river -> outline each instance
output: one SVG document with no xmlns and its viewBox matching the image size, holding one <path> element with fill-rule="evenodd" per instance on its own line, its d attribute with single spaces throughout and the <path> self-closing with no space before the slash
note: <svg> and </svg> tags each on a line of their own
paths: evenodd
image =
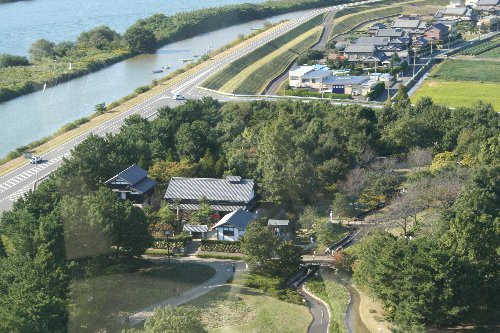
<svg viewBox="0 0 500 333">
<path fill-rule="evenodd" d="M 167 45 L 158 50 L 155 54 L 142 55 L 127 59 L 97 72 L 46 89 L 45 92 L 39 91 L 0 104 L 0 117 L 2 126 L 0 128 L 0 158 L 16 148 L 50 135 L 66 124 L 77 119 L 93 114 L 95 105 L 102 102 L 110 103 L 134 91 L 135 88 L 151 83 L 152 79 L 157 79 L 184 66 L 180 59 L 187 58 L 192 58 L 195 53 L 203 54 L 208 48 L 210 44 L 214 50 L 221 47 L 236 39 L 239 34 L 248 34 L 252 32 L 252 28 L 262 27 L 265 21 L 276 22 L 288 18 L 299 17 L 304 12 L 295 12 L 233 26 Z M 151 70 L 155 70 L 167 65 L 172 66 L 169 70 L 161 74 L 151 74 Z M 35 0 L 32 2 L 52 2 L 48 0 Z M 229 2 L 225 0 L 217 3 Z"/>
<path fill-rule="evenodd" d="M 86 0 L 82 1 L 70 0 L 32 0 L 4 4 L 0 4 L 0 53 L 7 53 L 23 55 L 27 55 L 29 47 L 35 40 L 44 38 L 56 42 L 71 40 L 75 40 L 82 31 L 88 30 L 100 25 L 107 25 L 118 32 L 122 33 L 138 19 L 147 17 L 155 13 L 161 13 L 169 15 L 184 11 L 189 11 L 211 7 L 242 3 L 259 3 L 265 0 L 198 0 L 194 1 L 180 0 Z"/>
</svg>

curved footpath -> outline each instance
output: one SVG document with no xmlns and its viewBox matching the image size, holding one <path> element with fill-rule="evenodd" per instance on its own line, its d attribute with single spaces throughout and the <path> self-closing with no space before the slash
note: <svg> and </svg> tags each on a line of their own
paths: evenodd
<svg viewBox="0 0 500 333">
<path fill-rule="evenodd" d="M 153 315 L 155 309 L 159 307 L 164 307 L 168 305 L 177 306 L 184 304 L 197 298 L 209 292 L 214 288 L 224 285 L 229 278 L 233 276 L 233 272 L 231 268 L 233 261 L 227 261 L 211 259 L 204 259 L 202 260 L 190 257 L 185 257 L 181 259 L 172 259 L 172 262 L 180 263 L 185 262 L 196 263 L 208 265 L 215 269 L 216 273 L 212 278 L 201 284 L 187 291 L 176 297 L 169 298 L 154 305 L 139 311 L 129 316 L 129 325 L 134 326 L 139 324 Z M 168 259 L 164 257 L 157 258 L 153 257 L 145 257 L 149 260 L 156 263 L 164 263 L 168 261 Z"/>
<path fill-rule="evenodd" d="M 309 326 L 308 333 L 328 333 L 329 329 L 330 314 L 328 308 L 324 302 L 320 299 L 307 290 L 304 286 L 297 290 L 308 302 L 309 309 L 313 317 L 313 320 Z"/>
</svg>

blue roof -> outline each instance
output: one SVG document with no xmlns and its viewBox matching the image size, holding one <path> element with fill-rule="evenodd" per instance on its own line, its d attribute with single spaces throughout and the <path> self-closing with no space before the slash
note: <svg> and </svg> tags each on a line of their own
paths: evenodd
<svg viewBox="0 0 500 333">
<path fill-rule="evenodd" d="M 332 76 L 328 78 L 327 79 L 324 83 L 327 84 L 350 85 L 353 85 L 360 84 L 370 79 L 366 76 Z"/>
<path fill-rule="evenodd" d="M 333 73 L 329 70 L 314 70 L 305 74 L 302 78 L 313 78 L 330 76 Z"/>
</svg>

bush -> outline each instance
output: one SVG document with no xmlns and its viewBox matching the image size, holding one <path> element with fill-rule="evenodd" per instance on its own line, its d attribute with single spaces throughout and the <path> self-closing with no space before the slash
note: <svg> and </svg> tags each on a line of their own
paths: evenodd
<svg viewBox="0 0 500 333">
<path fill-rule="evenodd" d="M 323 95 L 323 98 L 338 99 L 352 99 L 351 95 L 347 94 L 340 94 L 327 92 L 322 94 L 322 93 L 314 91 L 304 90 L 286 90 L 285 89 L 284 94 L 288 96 L 309 97 L 314 97 L 321 98 Z"/>
<path fill-rule="evenodd" d="M 208 240 L 204 239 L 201 241 L 201 245 L 200 249 L 203 251 L 210 252 L 218 252 L 237 253 L 241 253 L 240 245 L 240 241 L 228 241 L 212 240 Z"/>
<path fill-rule="evenodd" d="M 371 92 L 367 94 L 367 97 L 371 100 L 375 99 L 376 98 L 382 94 L 385 90 L 385 84 L 382 82 L 378 82 L 374 87 Z"/>
<path fill-rule="evenodd" d="M 29 65 L 29 61 L 26 57 L 7 54 L 0 54 L 0 68 L 12 67 L 21 66 L 27 66 Z"/>
<path fill-rule="evenodd" d="M 197 257 L 202 258 L 225 259 L 226 260 L 242 260 L 243 258 L 242 256 L 232 255 L 227 254 L 211 253 L 199 253 L 198 252 Z"/>
</svg>

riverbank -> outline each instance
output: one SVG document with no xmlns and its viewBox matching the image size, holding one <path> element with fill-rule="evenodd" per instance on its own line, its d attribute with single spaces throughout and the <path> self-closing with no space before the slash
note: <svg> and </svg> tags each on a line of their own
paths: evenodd
<svg viewBox="0 0 500 333">
<path fill-rule="evenodd" d="M 106 36 L 110 39 L 101 46 L 102 38 L 99 38 L 99 45 L 90 43 L 83 38 L 85 32 L 81 34 L 76 43 L 70 42 L 52 43 L 51 49 L 44 48 L 44 53 L 29 66 L 9 67 L 0 69 L 0 103 L 39 90 L 94 72 L 140 53 L 148 52 L 159 48 L 167 44 L 237 24 L 295 11 L 310 9 L 345 2 L 340 0 L 332 2 L 327 0 L 296 0 L 285 2 L 268 1 L 261 4 L 250 4 L 232 5 L 198 10 L 186 13 L 180 13 L 170 16 L 156 14 L 148 18 L 140 20 L 133 25 L 122 35 L 112 31 L 112 38 L 99 32 L 99 36 Z M 91 30 L 86 33 L 92 35 L 96 34 L 96 29 Z"/>
<path fill-rule="evenodd" d="M 10 154 L 9 158 L 4 158 L 0 166 L 0 176 L 5 174 L 23 165 L 29 163 L 21 157 L 23 148 L 27 148 L 37 155 L 41 155 L 51 151 L 71 140 L 80 136 L 86 135 L 101 124 L 129 110 L 145 100 L 164 91 L 178 82 L 202 70 L 209 65 L 244 47 L 262 37 L 272 33 L 287 22 L 283 22 L 272 26 L 268 26 L 245 37 L 234 41 L 214 52 L 212 57 L 208 60 L 190 64 L 179 70 L 172 73 L 167 76 L 156 81 L 156 85 L 152 86 L 139 94 L 133 93 L 116 102 L 110 104 L 106 113 L 89 117 L 89 121 L 75 128 L 63 133 L 37 141 L 32 144 L 20 148 Z"/>
<path fill-rule="evenodd" d="M 361 319 L 370 332 L 385 333 L 389 333 L 393 332 L 389 329 L 390 323 L 385 319 L 384 312 L 382 305 L 373 298 L 366 294 L 366 293 L 355 286 L 352 287 L 359 293 L 360 299 L 359 312 Z"/>
</svg>

